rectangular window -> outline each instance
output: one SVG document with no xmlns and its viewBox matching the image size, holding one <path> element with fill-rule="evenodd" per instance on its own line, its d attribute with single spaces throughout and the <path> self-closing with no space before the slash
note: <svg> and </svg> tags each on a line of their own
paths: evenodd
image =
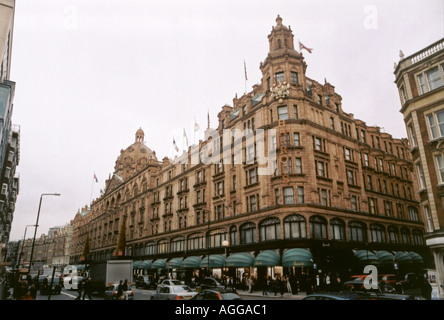
<svg viewBox="0 0 444 320">
<path fill-rule="evenodd" d="M 291 84 L 294 85 L 298 85 L 298 73 L 296 72 L 291 72 Z"/>
<path fill-rule="evenodd" d="M 304 203 L 304 187 L 298 187 L 298 203 L 300 204 Z"/>
<path fill-rule="evenodd" d="M 292 187 L 284 187 L 283 190 L 284 200 L 284 204 L 294 204 L 294 192 Z"/>
<path fill-rule="evenodd" d="M 285 78 L 284 80 L 284 72 L 279 72 L 275 74 L 275 78 L 276 84 L 280 82 L 284 82 Z"/>
<path fill-rule="evenodd" d="M 377 212 L 377 200 L 374 198 L 369 198 L 369 212 L 373 214 L 376 214 Z"/>
<path fill-rule="evenodd" d="M 428 120 L 431 137 L 433 139 L 438 138 L 444 136 L 444 110 L 442 110 L 437 112 L 430 114 L 427 116 Z"/>
<path fill-rule="evenodd" d="M 302 174 L 302 159 L 300 158 L 295 158 L 296 174 Z"/>
<path fill-rule="evenodd" d="M 322 107 L 322 96 L 320 95 L 318 95 L 318 102 Z"/>
<path fill-rule="evenodd" d="M 294 146 L 300 146 L 300 134 L 298 133 L 294 133 L 293 136 Z"/>
<path fill-rule="evenodd" d="M 440 154 L 435 157 L 436 161 L 438 175 L 439 183 L 442 184 L 444 183 L 444 163 L 442 154 Z"/>
<path fill-rule="evenodd" d="M 421 190 L 426 188 L 425 179 L 424 173 L 421 165 L 419 163 L 417 164 L 416 165 L 419 179 L 420 187 Z"/>
<path fill-rule="evenodd" d="M 425 82 L 422 74 L 421 74 L 417 76 L 418 82 L 420 88 L 421 94 L 423 94 L 427 92 L 427 90 Z"/>
<path fill-rule="evenodd" d="M 358 200 L 357 196 L 352 196 L 351 199 L 351 207 L 352 211 L 358 211 Z"/>
<path fill-rule="evenodd" d="M 325 95 L 325 99 L 327 107 L 328 106 L 330 106 L 330 99 L 328 95 Z"/>
<path fill-rule="evenodd" d="M 332 130 L 335 130 L 334 118 L 332 117 L 330 117 L 330 126 Z"/>
<path fill-rule="evenodd" d="M 279 189 L 275 189 L 275 204 L 278 205 L 280 204 L 280 196 Z"/>
<path fill-rule="evenodd" d="M 278 112 L 278 119 L 281 120 L 286 120 L 290 119 L 288 117 L 288 113 L 287 106 L 282 106 L 277 108 Z"/>
<path fill-rule="evenodd" d="M 252 184 L 256 183 L 256 169 L 250 169 L 249 172 L 249 183 Z"/>
<path fill-rule="evenodd" d="M 433 90 L 437 88 L 442 86 L 443 84 L 438 67 L 435 67 L 430 70 L 426 72 L 427 82 L 428 82 L 429 90 Z"/>
<path fill-rule="evenodd" d="M 406 92 L 405 91 L 404 86 L 401 86 L 400 88 L 400 92 L 403 105 L 407 100 Z"/>
<path fill-rule="evenodd" d="M 253 195 L 249 197 L 250 211 L 255 211 L 257 210 L 256 197 L 257 196 Z"/>
<path fill-rule="evenodd" d="M 298 119 L 299 117 L 298 110 L 298 106 L 296 105 L 293 106 L 294 115 L 294 119 Z"/>
</svg>

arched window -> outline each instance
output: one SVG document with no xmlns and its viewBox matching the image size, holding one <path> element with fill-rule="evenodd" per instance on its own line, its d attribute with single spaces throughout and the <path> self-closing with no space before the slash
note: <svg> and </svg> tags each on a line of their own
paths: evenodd
<svg viewBox="0 0 444 320">
<path fill-rule="evenodd" d="M 260 241 L 267 241 L 276 240 L 281 238 L 280 225 L 280 220 L 277 218 L 271 218 L 261 222 L 259 226 L 260 230 Z"/>
<path fill-rule="evenodd" d="M 157 253 L 159 254 L 163 253 L 167 253 L 168 251 L 168 241 L 166 240 L 160 240 L 157 245 Z"/>
<path fill-rule="evenodd" d="M 182 237 L 176 237 L 171 240 L 170 247 L 170 252 L 181 252 L 185 250 L 185 239 Z"/>
<path fill-rule="evenodd" d="M 216 229 L 218 230 L 211 230 L 209 234 L 210 240 L 210 247 L 220 247 L 222 246 L 222 242 L 227 239 L 227 234 L 226 230 L 220 229 Z"/>
<path fill-rule="evenodd" d="M 372 224 L 370 227 L 371 237 L 371 241 L 374 242 L 386 242 L 385 232 L 385 228 L 381 225 L 377 224 Z"/>
<path fill-rule="evenodd" d="M 256 242 L 256 225 L 253 223 L 246 223 L 240 227 L 240 244 L 247 244 Z"/>
<path fill-rule="evenodd" d="M 194 250 L 203 249 L 204 247 L 204 236 L 201 234 L 193 234 L 188 237 L 187 244 L 187 249 L 190 250 Z"/>
<path fill-rule="evenodd" d="M 399 243 L 399 241 L 398 228 L 397 228 L 393 226 L 389 226 L 388 228 L 388 232 L 390 243 L 397 244 L 395 243 Z"/>
<path fill-rule="evenodd" d="M 154 255 L 155 253 L 155 245 L 152 241 L 151 243 L 147 243 L 145 246 L 145 255 Z"/>
<path fill-rule="evenodd" d="M 424 245 L 423 231 L 416 229 L 412 231 L 413 240 L 413 244 L 416 245 Z"/>
<path fill-rule="evenodd" d="M 411 244 L 410 233 L 409 229 L 404 227 L 404 228 L 401 229 L 401 238 L 402 244 L 406 244 L 409 245 Z"/>
<path fill-rule="evenodd" d="M 349 241 L 353 241 L 366 242 L 367 240 L 367 228 L 365 224 L 361 222 L 356 221 L 352 221 L 348 223 L 349 231 Z"/>
<path fill-rule="evenodd" d="M 310 218 L 310 232 L 311 238 L 316 239 L 327 239 L 327 223 L 325 218 L 318 216 L 313 216 L 311 217 Z"/>
<path fill-rule="evenodd" d="M 418 212 L 417 208 L 409 206 L 408 209 L 408 219 L 412 221 L 416 221 L 420 220 L 418 218 Z"/>
<path fill-rule="evenodd" d="M 345 224 L 343 220 L 335 218 L 330 221 L 330 236 L 332 240 L 346 240 L 345 235 Z"/>
<path fill-rule="evenodd" d="M 231 228 L 230 226 L 230 245 L 237 245 L 238 243 L 238 235 L 237 228 L 236 226 L 232 226 Z"/>
<path fill-rule="evenodd" d="M 284 235 L 285 239 L 306 238 L 307 236 L 306 231 L 307 233 L 306 224 L 306 220 L 303 216 L 299 215 L 289 215 L 291 216 L 287 216 L 284 220 Z"/>
</svg>

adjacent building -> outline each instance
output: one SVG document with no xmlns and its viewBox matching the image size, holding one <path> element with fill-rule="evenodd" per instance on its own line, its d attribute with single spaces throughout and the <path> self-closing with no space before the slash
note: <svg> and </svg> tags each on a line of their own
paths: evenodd
<svg viewBox="0 0 444 320">
<path fill-rule="evenodd" d="M 16 172 L 16 167 L 19 162 L 20 133 L 20 127 L 12 125 L 13 98 L 14 100 L 15 83 L 10 80 L 11 59 L 15 5 L 15 1 L 11 0 L 0 0 L 0 171 L 0 246 L 3 252 L 4 245 L 8 242 L 15 208 L 15 204 L 19 190 L 19 178 Z"/>
<path fill-rule="evenodd" d="M 252 91 L 233 99 L 233 106 L 225 105 L 218 114 L 218 128 L 205 130 L 205 140 L 191 146 L 179 158 L 158 160 L 155 152 L 146 145 L 143 129 L 137 130 L 134 143 L 119 153 L 113 173 L 106 182 L 104 194 L 94 201 L 88 209 L 78 213 L 73 221 L 73 236 L 71 263 L 80 263 L 87 238 L 90 250 L 87 260 L 104 260 L 120 254 L 131 257 L 142 268 L 142 262 L 156 271 L 177 268 L 179 274 L 189 276 L 190 269 L 200 274 L 208 268 L 220 270 L 238 278 L 251 274 L 261 280 L 267 275 L 284 274 L 302 276 L 315 272 L 334 273 L 346 276 L 353 272 L 362 273 L 364 265 L 373 263 L 390 272 L 403 272 L 430 264 L 429 251 L 423 241 L 424 225 L 419 210 L 419 202 L 408 140 L 394 138 L 376 126 L 367 126 L 365 122 L 344 111 L 341 97 L 330 82 L 321 83 L 308 77 L 303 53 L 295 47 L 293 31 L 278 17 L 268 37 L 269 51 L 260 66 L 262 77 Z M 126 231 L 126 251 L 116 254 L 116 245 L 122 224 Z"/>
<path fill-rule="evenodd" d="M 417 193 L 419 197 L 421 214 L 425 222 L 426 231 L 425 236 L 426 244 L 432 249 L 438 277 L 438 284 L 440 295 L 444 295 L 443 285 L 444 281 L 444 38 L 406 57 L 400 52 L 400 61 L 395 66 L 395 82 L 398 88 L 402 107 L 400 111 L 403 114 L 411 147 L 409 151 L 411 154 L 417 181 L 419 187 Z"/>
</svg>

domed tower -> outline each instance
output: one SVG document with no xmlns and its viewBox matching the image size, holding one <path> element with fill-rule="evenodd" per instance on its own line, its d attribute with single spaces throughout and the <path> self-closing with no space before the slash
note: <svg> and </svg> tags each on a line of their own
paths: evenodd
<svg viewBox="0 0 444 320">
<path fill-rule="evenodd" d="M 123 181 L 127 180 L 130 176 L 137 172 L 141 170 L 151 161 L 157 161 L 155 152 L 150 149 L 145 145 L 144 140 L 145 135 L 143 130 L 140 128 L 136 131 L 135 138 L 135 142 L 124 150 L 122 148 L 120 155 L 116 161 L 114 174 L 117 175 L 123 179 Z"/>
<path fill-rule="evenodd" d="M 284 82 L 287 84 L 304 89 L 305 81 L 306 64 L 303 55 L 294 48 L 294 36 L 290 26 L 286 26 L 282 24 L 282 18 L 278 15 L 276 19 L 276 25 L 272 27 L 272 32 L 268 35 L 269 45 L 269 52 L 265 60 L 260 65 L 263 77 L 262 79 L 263 87 L 271 91 L 272 87 Z"/>
</svg>

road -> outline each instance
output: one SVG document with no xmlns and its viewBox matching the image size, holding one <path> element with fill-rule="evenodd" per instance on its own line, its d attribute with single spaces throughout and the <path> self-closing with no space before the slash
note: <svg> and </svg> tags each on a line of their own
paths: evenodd
<svg viewBox="0 0 444 320">
<path fill-rule="evenodd" d="M 48 295 L 40 295 L 39 290 L 36 299 L 38 300 L 74 300 L 78 295 L 77 291 L 67 290 L 63 288 L 61 294 L 51 295 L 49 298 Z M 134 295 L 134 300 L 150 300 L 152 295 L 155 291 L 153 290 L 137 289 L 133 287 Z M 252 296 L 244 295 L 240 291 L 239 294 L 243 300 L 267 300 L 267 297 L 256 296 Z M 103 296 L 100 296 L 96 294 L 93 294 L 92 297 L 93 300 L 104 300 Z M 84 299 L 88 301 L 88 298 Z"/>
</svg>

